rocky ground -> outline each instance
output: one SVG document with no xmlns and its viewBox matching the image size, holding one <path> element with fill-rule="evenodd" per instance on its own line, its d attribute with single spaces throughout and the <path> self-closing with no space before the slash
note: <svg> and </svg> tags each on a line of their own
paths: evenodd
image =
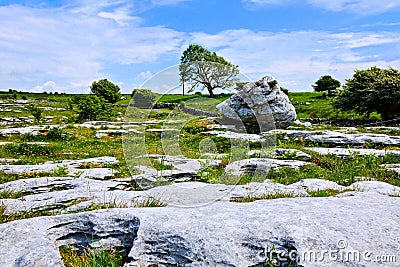
<svg viewBox="0 0 400 267">
<path fill-rule="evenodd" d="M 123 247 L 130 253 L 126 266 L 148 266 L 156 263 L 162 265 L 258 266 L 266 260 L 264 251 L 274 247 L 286 251 L 295 250 L 299 253 L 335 248 L 338 239 L 348 241 L 349 247 L 342 250 L 372 251 L 377 254 L 394 255 L 399 251 L 399 204 L 400 188 L 380 181 L 367 180 L 355 182 L 348 186 L 321 179 L 304 179 L 293 184 L 285 185 L 266 180 L 262 182 L 252 182 L 241 185 L 210 184 L 193 180 L 202 165 L 200 159 L 152 154 L 148 156 L 157 159 L 163 157 L 164 164 L 171 165 L 172 169 L 161 172 L 145 166 L 137 166 L 141 173 L 125 178 L 114 178 L 114 169 L 101 166 L 117 163 L 116 157 L 102 157 L 77 160 L 66 160 L 33 165 L 0 165 L 0 169 L 6 174 L 17 174 L 54 171 L 61 167 L 69 171 L 66 177 L 49 177 L 21 179 L 1 184 L 0 191 L 22 192 L 23 196 L 15 199 L 3 199 L 2 203 L 6 208 L 5 213 L 51 211 L 58 215 L 21 220 L 2 224 L 0 240 L 10 249 L 1 251 L 1 266 L 63 266 L 57 248 L 66 244 L 76 247 L 99 247 L 106 246 Z M 285 167 L 295 168 L 312 163 L 310 155 L 300 150 L 278 148 L 269 155 L 260 150 L 250 150 L 248 159 L 232 162 L 225 167 L 225 171 L 237 175 L 242 175 L 254 168 L 266 173 L 270 170 Z M 308 138 L 320 145 L 321 139 L 336 146 L 353 139 L 358 145 L 364 141 L 397 145 L 398 137 L 381 134 L 347 134 L 334 131 L 319 132 L 311 131 L 280 131 L 290 138 Z M 332 147 L 306 147 L 304 151 L 311 151 L 322 154 L 333 154 L 344 159 L 352 154 L 381 156 L 390 155 L 400 158 L 399 150 L 390 150 Z M 331 262 L 328 258 L 311 264 L 304 262 L 304 266 L 344 266 L 340 260 Z M 311 198 L 312 192 L 336 190 L 338 195 L 326 198 Z M 34 134 L 38 127 L 3 129 L 2 134 L 30 131 Z M 112 123 L 110 129 L 97 131 L 103 134 L 118 134 L 122 131 L 131 131 L 127 125 L 122 126 L 127 130 L 113 129 Z M 136 208 L 152 200 L 157 200 L 160 208 Z M 149 186 L 147 190 L 135 191 L 130 187 L 133 182 Z M 379 263 L 364 262 L 347 264 L 346 266 L 380 266 Z M 163 186 L 153 186 L 161 176 L 173 183 Z M 103 205 L 118 209 L 86 211 Z M 246 134 L 232 133 L 232 138 L 250 138 Z M 279 194 L 288 198 L 261 200 Z M 294 159 L 280 159 L 284 153 L 293 155 Z M 84 164 L 99 166 L 88 169 L 79 169 Z M 218 164 L 220 160 L 215 157 L 208 164 Z M 249 197 L 259 201 L 245 203 Z M 229 137 L 230 131 L 223 131 L 224 135 Z M 264 132 L 256 140 L 263 138 Z M 207 134 L 219 134 L 214 131 Z M 31 247 L 40 248 L 31 251 Z"/>
<path fill-rule="evenodd" d="M 148 154 L 133 157 L 127 167 L 121 168 L 123 158 L 114 154 L 116 143 L 126 143 L 127 136 L 135 140 L 146 133 L 151 136 L 169 134 L 187 138 L 182 119 L 169 119 L 107 122 L 97 121 L 71 125 L 61 124 L 17 126 L 13 124 L 0 130 L 3 141 L 1 147 L 12 148 L 20 142 L 19 135 L 45 136 L 53 127 L 61 128 L 75 138 L 67 142 L 76 143 L 80 141 L 96 144 L 92 150 L 85 147 L 71 151 L 61 150 L 54 159 L 40 156 L 21 156 L 1 158 L 0 209 L 0 239 L 5 249 L 0 250 L 0 266 L 64 266 L 58 248 L 68 246 L 78 249 L 90 248 L 100 250 L 115 248 L 125 252 L 125 266 L 270 266 L 274 262 L 283 266 L 397 266 L 400 259 L 400 190 L 398 178 L 400 157 L 400 137 L 396 134 L 399 128 L 330 128 L 325 126 L 300 123 L 288 130 L 273 130 L 259 134 L 250 134 L 232 131 L 230 126 L 222 127 L 211 118 L 201 121 L 201 128 L 190 128 L 194 137 L 211 138 L 215 141 L 234 140 L 249 142 L 241 158 L 230 155 L 234 149 L 225 151 L 200 149 L 198 157 L 191 154 L 160 153 L 157 149 L 158 144 L 149 143 Z M 346 177 L 331 165 L 352 160 L 366 162 L 365 169 L 377 169 L 366 176 L 351 173 Z M 28 145 L 36 147 L 53 147 L 59 142 L 39 139 Z M 274 142 L 266 147 L 260 146 L 266 140 L 271 140 L 272 135 Z M 330 173 L 339 173 L 339 179 L 331 179 Z M 298 255 L 299 261 L 290 261 L 293 254 Z M 2 149 L 2 155 L 12 155 Z"/>
</svg>

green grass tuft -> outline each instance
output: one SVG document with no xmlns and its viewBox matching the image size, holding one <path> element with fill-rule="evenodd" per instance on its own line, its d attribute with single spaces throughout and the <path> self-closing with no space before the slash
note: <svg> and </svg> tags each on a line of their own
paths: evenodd
<svg viewBox="0 0 400 267">
<path fill-rule="evenodd" d="M 95 252 L 91 250 L 87 249 L 82 253 L 76 250 L 69 246 L 65 247 L 59 247 L 60 254 L 66 267 L 122 267 L 124 263 L 125 256 L 123 251 L 119 251 L 114 249 L 105 250 L 100 252 Z"/>
</svg>

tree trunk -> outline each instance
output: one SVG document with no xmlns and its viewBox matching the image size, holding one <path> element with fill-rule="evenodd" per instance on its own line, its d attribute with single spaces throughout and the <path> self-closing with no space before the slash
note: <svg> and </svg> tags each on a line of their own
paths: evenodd
<svg viewBox="0 0 400 267">
<path fill-rule="evenodd" d="M 210 98 L 214 98 L 215 96 L 213 92 L 213 88 L 211 86 L 207 86 L 208 91 L 210 95 Z"/>
<path fill-rule="evenodd" d="M 381 113 L 382 122 L 383 121 L 388 121 L 394 119 L 394 115 L 391 113 Z"/>
</svg>

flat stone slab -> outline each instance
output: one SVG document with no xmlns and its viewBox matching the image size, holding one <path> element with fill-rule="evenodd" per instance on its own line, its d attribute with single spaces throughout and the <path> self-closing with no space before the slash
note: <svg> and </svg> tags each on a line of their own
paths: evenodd
<svg viewBox="0 0 400 267">
<path fill-rule="evenodd" d="M 287 158 L 289 157 L 293 159 L 304 161 L 309 161 L 313 158 L 308 154 L 302 151 L 295 149 L 275 148 L 277 149 L 265 150 L 251 150 L 247 152 L 247 156 L 253 158 Z"/>
<path fill-rule="evenodd" d="M 0 171 L 3 171 L 4 173 L 21 175 L 25 173 L 29 173 L 44 172 L 50 173 L 53 172 L 58 169 L 61 165 L 57 164 L 39 164 L 35 165 L 0 165 Z"/>
<path fill-rule="evenodd" d="M 361 133 L 357 134 L 351 134 L 343 133 L 335 131 L 329 131 L 325 130 L 321 131 L 309 131 L 287 130 L 272 130 L 262 134 L 265 136 L 273 135 L 279 133 L 284 134 L 290 139 L 296 139 L 300 138 L 311 141 L 317 143 L 321 143 L 337 145 L 359 145 L 369 143 L 380 145 L 400 145 L 400 136 L 392 136 L 384 134 Z"/>
<path fill-rule="evenodd" d="M 9 190 L 29 194 L 20 199 L 2 199 L 3 203 L 7 205 L 7 212 L 24 211 L 31 209 L 50 209 L 57 210 L 70 206 L 68 210 L 80 209 L 89 204 L 94 203 L 124 203 L 128 206 L 135 204 L 139 198 L 146 201 L 149 197 L 158 199 L 169 205 L 190 207 L 207 204 L 217 200 L 224 201 L 238 200 L 249 197 L 258 197 L 268 194 L 282 193 L 294 196 L 308 196 L 308 192 L 331 189 L 341 191 L 349 190 L 371 192 L 392 196 L 400 195 L 400 188 L 381 182 L 362 181 L 348 187 L 341 186 L 334 182 L 317 179 L 306 179 L 290 185 L 278 184 L 267 180 L 262 183 L 251 182 L 245 185 L 233 185 L 211 184 L 196 182 L 180 182 L 176 179 L 174 184 L 156 187 L 143 191 L 124 191 L 129 188 L 130 183 L 137 180 L 140 175 L 129 178 L 120 178 L 100 181 L 98 177 L 89 179 L 82 174 L 80 178 L 62 177 L 52 177 L 23 179 L 6 183 L 0 185 L 0 191 Z M 154 179 L 148 182 L 153 186 L 158 180 L 160 173 L 152 169 L 142 166 L 141 170 L 147 172 L 145 179 Z M 83 198 L 87 204 L 75 205 L 74 200 L 82 201 Z M 171 170 L 169 175 L 174 175 Z"/>
<path fill-rule="evenodd" d="M 321 135 L 313 135 L 308 137 L 307 140 L 319 143 L 329 143 L 342 145 L 355 144 L 362 144 L 369 143 L 385 145 L 400 145 L 400 136 L 391 136 L 384 134 L 341 134 L 331 131 Z"/>
<path fill-rule="evenodd" d="M 146 132 L 155 132 L 160 133 L 169 132 L 176 131 L 180 131 L 179 129 L 167 128 L 154 128 L 150 129 L 146 129 Z"/>
<path fill-rule="evenodd" d="M 115 172 L 113 169 L 109 168 L 95 168 L 91 169 L 81 169 L 79 170 L 75 169 L 75 172 L 72 172 L 71 175 L 79 175 L 80 178 L 84 178 L 100 180 L 104 180 L 113 178 L 114 174 L 115 176 Z"/>
<path fill-rule="evenodd" d="M 139 175 L 135 175 L 131 178 L 134 179 L 142 189 L 148 189 L 155 186 L 160 179 L 164 181 L 172 182 L 176 182 L 191 181 L 196 177 L 198 172 L 201 168 L 201 162 L 207 160 L 201 159 L 190 159 L 185 157 L 177 156 L 164 155 L 154 154 L 149 154 L 145 156 L 140 156 L 137 158 L 154 158 L 161 164 L 167 166 L 171 166 L 172 170 L 160 170 L 158 171 L 154 169 L 139 165 L 134 167 L 139 170 L 143 172 Z M 208 163 L 211 165 L 215 162 L 220 162 L 216 160 Z"/>
<path fill-rule="evenodd" d="M 388 197 L 374 193 L 361 193 L 351 196 L 320 198 L 298 198 L 267 200 L 262 200 L 250 203 L 233 203 L 219 202 L 192 209 L 174 207 L 131 209 L 112 209 L 49 217 L 41 217 L 7 223 L 0 225 L 0 241 L 6 249 L 0 250 L 0 267 L 21 266 L 63 266 L 58 247 L 68 244 L 77 248 L 90 247 L 125 248 L 129 253 L 128 263 L 124 266 L 175 266 L 261 266 L 266 263 L 267 256 L 272 247 L 287 254 L 295 252 L 301 256 L 300 266 L 322 266 L 343 267 L 345 258 L 322 257 L 324 251 L 340 251 L 339 255 L 348 255 L 347 253 L 359 253 L 360 260 L 349 262 L 349 266 L 397 266 L 397 262 L 381 264 L 364 256 L 394 255 L 398 256 L 400 249 L 399 198 Z M 317 254 L 319 260 L 307 257 L 312 253 Z"/>
<path fill-rule="evenodd" d="M 229 131 L 206 131 L 208 132 L 203 132 L 203 134 L 208 135 L 214 135 L 218 137 L 221 137 L 231 139 L 237 139 L 255 142 L 262 141 L 264 141 L 264 139 L 261 135 L 255 134 L 240 133 Z"/>
<path fill-rule="evenodd" d="M 11 174 L 16 174 L 20 175 L 26 173 L 46 172 L 49 173 L 53 172 L 60 168 L 65 168 L 69 171 L 70 175 L 75 175 L 81 173 L 86 173 L 88 177 L 95 178 L 95 175 L 100 175 L 96 178 L 103 179 L 109 176 L 111 169 L 107 168 L 99 170 L 97 170 L 94 168 L 90 170 L 82 169 L 81 166 L 86 165 L 90 163 L 96 164 L 103 165 L 113 164 L 118 162 L 115 157 L 106 157 L 101 157 L 93 158 L 78 160 L 64 160 L 55 162 L 53 161 L 46 162 L 42 164 L 30 165 L 0 165 L 0 171 Z"/>
<path fill-rule="evenodd" d="M 44 129 L 42 128 L 44 127 L 34 126 L 30 126 L 26 127 L 10 128 L 0 129 L 0 136 L 19 135 L 24 134 L 28 134 L 36 135 L 40 134 L 40 130 Z"/>
<path fill-rule="evenodd" d="M 399 173 L 400 173 L 400 164 L 384 164 L 383 166 L 389 170 L 389 171 L 393 171 Z"/>
<path fill-rule="evenodd" d="M 20 161 L 20 159 L 8 158 L 0 158 L 0 164 L 8 164 L 15 163 Z"/>
<path fill-rule="evenodd" d="M 305 189 L 305 190 L 314 192 L 326 190 L 334 190 L 343 191 L 351 188 L 343 186 L 342 186 L 332 181 L 319 179 L 304 179 L 300 181 L 289 185 L 287 186 L 300 189 Z M 355 190 L 355 187 L 351 189 Z M 363 184 L 363 181 L 362 183 L 359 184 Z"/>
<path fill-rule="evenodd" d="M 0 142 L 0 146 L 6 145 L 9 144 L 13 144 L 13 142 Z"/>
<path fill-rule="evenodd" d="M 54 164 L 54 163 L 66 165 L 78 168 L 80 165 L 85 164 L 91 163 L 100 164 L 113 164 L 118 163 L 118 160 L 114 157 L 107 156 L 103 156 L 101 157 L 91 158 L 76 160 L 71 160 L 51 161 L 44 163 L 46 164 Z"/>
<path fill-rule="evenodd" d="M 240 176 L 247 173 L 249 174 L 258 173 L 268 173 L 272 169 L 276 169 L 284 167 L 295 168 L 306 165 L 311 163 L 295 160 L 283 160 L 263 158 L 252 158 L 250 159 L 245 159 L 233 162 L 229 164 L 225 167 L 225 172 L 236 176 Z"/>
<path fill-rule="evenodd" d="M 400 188 L 383 182 L 377 181 L 364 181 L 360 182 L 356 182 L 349 186 L 348 188 L 353 190 L 367 192 L 373 192 L 394 197 L 400 197 Z"/>
<path fill-rule="evenodd" d="M 389 155 L 399 158 L 400 158 L 400 150 L 385 150 L 369 149 L 365 149 L 343 148 L 332 148 L 310 147 L 306 147 L 305 150 L 310 150 L 318 153 L 319 154 L 325 155 L 332 154 L 342 158 L 348 158 L 353 155 L 358 155 L 362 156 L 367 155 L 372 155 L 376 156 L 381 157 Z"/>
</svg>

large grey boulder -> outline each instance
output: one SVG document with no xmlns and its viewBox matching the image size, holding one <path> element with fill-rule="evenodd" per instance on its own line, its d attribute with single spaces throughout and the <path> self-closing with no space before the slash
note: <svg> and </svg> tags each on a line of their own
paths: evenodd
<svg viewBox="0 0 400 267">
<path fill-rule="evenodd" d="M 288 97 L 281 89 L 279 85 L 273 77 L 269 76 L 265 76 L 255 83 L 248 83 L 242 89 L 225 101 L 217 105 L 217 109 L 225 116 L 232 119 L 240 120 L 245 124 L 247 123 L 259 125 L 261 129 L 261 131 L 275 128 L 285 128 L 291 125 L 296 120 L 296 112 Z"/>
</svg>

